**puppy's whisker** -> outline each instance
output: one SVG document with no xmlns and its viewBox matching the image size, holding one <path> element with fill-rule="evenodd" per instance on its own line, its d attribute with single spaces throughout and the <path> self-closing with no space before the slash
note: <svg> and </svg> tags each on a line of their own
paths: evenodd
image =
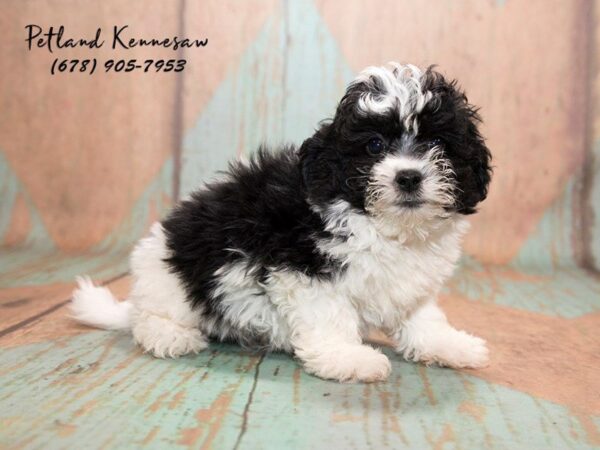
<svg viewBox="0 0 600 450">
<path fill-rule="evenodd" d="M 367 175 L 359 175 L 361 176 L 357 176 L 349 177 L 345 179 L 345 183 L 347 187 L 352 188 L 351 184 L 349 183 L 353 180 L 366 180 L 370 177 Z"/>
</svg>

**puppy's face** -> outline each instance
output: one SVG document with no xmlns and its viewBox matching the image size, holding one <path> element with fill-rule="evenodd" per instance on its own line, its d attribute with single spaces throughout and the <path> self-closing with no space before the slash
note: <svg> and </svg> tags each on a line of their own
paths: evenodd
<svg viewBox="0 0 600 450">
<path fill-rule="evenodd" d="M 362 72 L 349 86 L 338 107 L 333 121 L 323 125 L 313 137 L 304 142 L 301 151 L 304 178 L 310 201 L 320 207 L 337 200 L 344 200 L 372 215 L 390 218 L 408 217 L 417 222 L 446 216 L 453 212 L 468 214 L 475 212 L 476 205 L 486 197 L 490 174 L 490 154 L 477 128 L 480 120 L 476 110 L 457 87 L 455 82 L 447 82 L 442 75 L 430 69 L 423 72 L 413 66 L 393 65 L 389 67 L 371 67 Z"/>
</svg>

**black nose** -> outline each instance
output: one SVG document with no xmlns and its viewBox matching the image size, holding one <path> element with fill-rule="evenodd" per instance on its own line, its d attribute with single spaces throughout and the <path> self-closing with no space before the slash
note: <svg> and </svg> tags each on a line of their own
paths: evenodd
<svg viewBox="0 0 600 450">
<path fill-rule="evenodd" d="M 406 192 L 412 192 L 416 191 L 419 187 L 421 183 L 423 176 L 419 171 L 410 169 L 408 170 L 403 170 L 398 172 L 395 178 L 396 183 L 399 185 L 400 189 Z"/>
</svg>

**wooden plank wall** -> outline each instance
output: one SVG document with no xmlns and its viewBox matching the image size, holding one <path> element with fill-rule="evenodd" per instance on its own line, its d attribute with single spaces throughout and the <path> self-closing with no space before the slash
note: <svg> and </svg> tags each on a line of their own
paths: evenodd
<svg viewBox="0 0 600 450">
<path fill-rule="evenodd" d="M 340 446 L 366 448 L 598 448 L 600 401 L 598 382 L 598 279 L 575 266 L 600 269 L 600 10 L 597 0 L 380 0 L 376 3 L 363 0 L 146 0 L 87 2 L 72 0 L 2 0 L 0 20 L 0 300 L 0 348 L 4 364 L 0 372 L 0 446 L 110 446 L 270 448 Z M 474 220 L 463 267 L 450 282 L 439 299 L 452 324 L 487 339 L 491 352 L 491 366 L 479 371 L 454 371 L 405 363 L 388 349 L 394 372 L 387 383 L 370 385 L 329 383 L 304 373 L 289 354 L 250 355 L 233 345 L 211 343 L 209 350 L 177 361 L 159 361 L 141 353 L 127 334 L 93 331 L 70 320 L 66 308 L 76 274 L 86 273 L 104 281 L 120 299 L 130 291 L 126 257 L 133 242 L 179 198 L 226 165 L 227 159 L 251 152 L 262 141 L 300 143 L 322 118 L 330 116 L 345 86 L 364 66 L 392 60 L 440 65 L 440 70 L 460 80 L 473 102 L 480 105 L 496 168 L 490 197 Z M 63 25 L 72 36 L 92 36 L 96 28 L 128 24 L 136 37 L 162 37 L 176 34 L 209 39 L 208 47 L 176 53 L 189 61 L 183 74 L 110 74 L 49 76 L 53 53 L 26 50 L 24 25 Z M 171 50 L 103 50 L 92 53 L 99 59 L 174 57 Z M 65 57 L 90 57 L 90 51 L 61 51 Z"/>
<path fill-rule="evenodd" d="M 246 2 L 207 0 L 104 2 L 84 5 L 71 0 L 6 0 L 3 4 L 0 25 L 5 37 L 0 45 L 0 222 L 0 266 L 15 270 L 30 263 L 37 253 L 64 255 L 119 248 L 121 260 L 132 242 L 180 196 L 184 195 L 233 157 L 250 152 L 261 142 L 301 142 L 321 119 L 331 115 L 346 83 L 365 66 L 395 60 L 425 64 L 437 63 L 442 71 L 459 80 L 485 119 L 484 132 L 494 153 L 495 175 L 489 198 L 473 221 L 474 228 L 466 243 L 467 254 L 481 263 L 544 264 L 584 264 L 598 268 L 600 257 L 600 185 L 599 42 L 597 1 L 528 0 L 381 1 L 375 9 L 367 0 L 254 0 Z M 44 50 L 26 50 L 24 25 L 65 25 L 69 36 L 92 36 L 96 28 L 128 24 L 136 37 L 186 36 L 210 40 L 205 48 L 178 52 L 189 61 L 183 74 L 49 74 L 49 65 L 55 56 Z M 111 51 L 106 48 L 93 51 L 97 58 L 172 58 L 173 50 L 141 49 Z M 90 57 L 90 50 L 61 50 L 63 57 Z M 46 281 L 59 281 L 73 274 L 56 270 Z"/>
</svg>

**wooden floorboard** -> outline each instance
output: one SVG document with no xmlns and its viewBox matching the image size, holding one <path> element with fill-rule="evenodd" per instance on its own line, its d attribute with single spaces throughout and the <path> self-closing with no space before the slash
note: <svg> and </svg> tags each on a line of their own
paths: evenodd
<svg viewBox="0 0 600 450">
<path fill-rule="evenodd" d="M 140 352 L 127 333 L 100 331 L 77 325 L 69 317 L 64 302 L 69 299 L 72 285 L 54 285 L 0 291 L 4 335 L 0 339 L 0 447 L 5 448 L 271 448 L 343 448 L 584 449 L 600 447 L 599 354 L 600 300 L 597 296 L 599 281 L 582 273 L 554 273 L 552 284 L 570 283 L 574 275 L 584 282 L 572 301 L 582 298 L 594 306 L 573 317 L 565 309 L 546 314 L 539 312 L 539 299 L 531 298 L 532 308 L 523 308 L 522 296 L 536 292 L 533 274 L 505 276 L 506 268 L 486 268 L 489 284 L 504 285 L 497 296 L 474 301 L 471 288 L 462 293 L 453 287 L 440 299 L 452 323 L 487 338 L 492 354 L 491 367 L 478 371 L 456 371 L 407 363 L 387 349 L 394 371 L 387 382 L 369 385 L 332 383 L 307 375 L 290 355 L 283 354 L 253 355 L 233 345 L 214 344 L 197 356 L 161 361 Z M 131 281 L 126 276 L 107 284 L 119 298 L 125 298 Z M 462 284 L 484 283 L 480 270 L 457 274 Z M 500 292 L 508 291 L 519 299 L 515 306 L 509 306 Z M 5 312 L 10 310 L 16 319 L 7 318 Z"/>
<path fill-rule="evenodd" d="M 0 329 L 0 347 L 4 348 L 56 339 L 60 337 L 90 332 L 90 328 L 78 324 L 70 318 L 67 306 L 76 283 L 70 283 L 62 285 L 37 286 L 14 289 L 8 289 L 0 291 L 0 299 L 6 299 L 5 303 L 0 301 L 0 308 L 5 309 L 4 305 L 8 303 L 13 314 L 5 314 L 6 318 L 1 323 L 6 322 L 11 324 Z M 130 279 L 125 273 L 104 282 L 98 282 L 111 290 L 117 297 L 125 298 L 130 286 Z M 10 300 L 12 294 L 14 298 L 25 298 L 29 300 L 16 305 L 19 300 Z M 47 295 L 43 293 L 47 287 Z"/>
<path fill-rule="evenodd" d="M 69 297 L 74 286 L 73 282 L 47 285 L 17 288 L 12 288 L 0 290 L 0 309 L 2 313 L 0 316 L 0 336 L 10 333 L 12 329 L 18 328 L 19 324 L 54 308 L 59 304 L 64 303 Z"/>
</svg>

